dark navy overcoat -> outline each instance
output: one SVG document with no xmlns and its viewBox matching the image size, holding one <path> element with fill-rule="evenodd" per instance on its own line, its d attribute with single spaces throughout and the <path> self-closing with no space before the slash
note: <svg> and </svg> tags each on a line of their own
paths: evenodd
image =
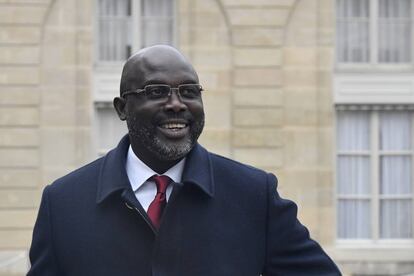
<svg viewBox="0 0 414 276">
<path fill-rule="evenodd" d="M 30 253 L 31 267 L 28 276 L 95 276 L 127 276 L 131 275 L 178 276 L 209 276 L 302 275 L 341 275 L 336 266 L 316 242 L 310 239 L 308 230 L 297 221 L 297 206 L 292 202 L 280 198 L 276 190 L 277 184 L 276 177 L 263 171 L 208 152 L 201 145 L 196 145 L 187 157 L 181 183 L 176 184 L 163 215 L 161 226 L 158 233 L 152 226 L 144 210 L 136 199 L 126 173 L 125 164 L 129 141 L 127 135 L 116 148 L 103 157 L 59 179 L 44 189 L 38 216 L 34 230 Z"/>
</svg>

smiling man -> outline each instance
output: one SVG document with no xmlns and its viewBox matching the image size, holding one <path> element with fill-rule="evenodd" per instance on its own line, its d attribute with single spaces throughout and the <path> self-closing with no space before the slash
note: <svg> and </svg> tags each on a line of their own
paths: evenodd
<svg viewBox="0 0 414 276">
<path fill-rule="evenodd" d="M 126 120 L 129 131 L 116 148 L 103 157 L 59 179 L 45 188 L 34 231 L 30 255 L 32 265 L 28 275 L 117 275 L 196 276 L 313 275 L 340 275 L 338 269 L 317 243 L 310 238 L 307 229 L 296 219 L 297 209 L 294 203 L 280 198 L 276 190 L 277 184 L 276 177 L 263 171 L 211 153 L 198 144 L 197 140 L 203 129 L 204 117 L 201 86 L 196 72 L 186 58 L 174 48 L 167 46 L 154 46 L 143 49 L 128 59 L 121 74 L 120 97 L 114 98 L 114 106 L 121 120 Z"/>
</svg>

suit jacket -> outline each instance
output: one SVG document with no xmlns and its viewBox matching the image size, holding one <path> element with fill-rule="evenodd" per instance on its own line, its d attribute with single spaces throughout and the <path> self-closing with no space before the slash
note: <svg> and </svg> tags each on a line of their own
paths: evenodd
<svg viewBox="0 0 414 276">
<path fill-rule="evenodd" d="M 201 146 L 197 144 L 187 157 L 181 183 L 176 183 L 164 213 L 159 231 L 154 229 L 142 207 L 136 199 L 126 174 L 125 163 L 129 141 L 126 135 L 117 147 L 105 156 L 59 179 L 44 189 L 38 216 L 34 230 L 30 253 L 31 267 L 28 276 L 68 275 L 79 276 L 108 275 L 205 276 L 304 275 L 341 275 L 336 266 L 316 242 L 310 239 L 308 231 L 297 219 L 297 206 L 292 202 L 280 198 L 276 190 L 277 182 L 276 177 L 263 171 L 208 152 Z"/>
</svg>

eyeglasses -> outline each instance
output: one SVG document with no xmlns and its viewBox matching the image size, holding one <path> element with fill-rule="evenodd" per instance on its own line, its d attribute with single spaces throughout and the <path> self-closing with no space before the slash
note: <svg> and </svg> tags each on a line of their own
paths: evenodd
<svg viewBox="0 0 414 276">
<path fill-rule="evenodd" d="M 176 88 L 172 88 L 172 87 L 168 85 L 158 84 L 153 84 L 151 85 L 147 85 L 142 89 L 138 89 L 130 91 L 125 91 L 122 95 L 123 98 L 128 95 L 133 94 L 141 94 L 145 96 L 148 100 L 159 101 L 163 101 L 163 100 L 167 101 L 171 95 L 173 90 L 176 90 L 179 98 L 182 102 L 197 100 L 201 98 L 201 91 L 203 91 L 202 86 L 198 84 L 184 84 L 180 85 Z"/>
</svg>

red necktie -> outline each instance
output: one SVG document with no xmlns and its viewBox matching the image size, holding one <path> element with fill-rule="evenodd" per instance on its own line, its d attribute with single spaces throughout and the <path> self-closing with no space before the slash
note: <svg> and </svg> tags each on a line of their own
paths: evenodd
<svg viewBox="0 0 414 276">
<path fill-rule="evenodd" d="M 155 176 L 151 177 L 151 180 L 154 180 L 156 184 L 157 188 L 157 193 L 154 199 L 149 206 L 147 213 L 152 222 L 156 229 L 158 229 L 160 225 L 162 214 L 164 209 L 166 205 L 166 190 L 171 180 L 168 176 L 162 175 L 160 176 Z"/>
</svg>

